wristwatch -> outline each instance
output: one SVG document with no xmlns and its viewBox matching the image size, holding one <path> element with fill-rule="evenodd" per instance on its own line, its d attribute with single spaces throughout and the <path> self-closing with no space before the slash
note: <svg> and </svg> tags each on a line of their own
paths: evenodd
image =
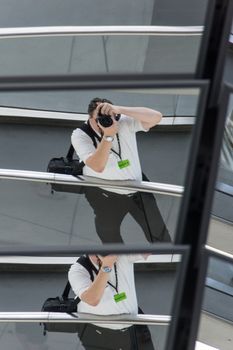
<svg viewBox="0 0 233 350">
<path fill-rule="evenodd" d="M 101 270 L 106 273 L 110 273 L 112 270 L 112 268 L 108 266 L 103 266 L 102 265 Z"/>
<path fill-rule="evenodd" d="M 104 134 L 103 139 L 109 142 L 111 142 L 115 139 L 114 138 L 113 136 L 105 136 Z"/>
</svg>

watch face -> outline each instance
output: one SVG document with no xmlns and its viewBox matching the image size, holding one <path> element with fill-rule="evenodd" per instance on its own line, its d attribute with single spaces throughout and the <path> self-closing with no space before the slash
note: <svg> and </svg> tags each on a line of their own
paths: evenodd
<svg viewBox="0 0 233 350">
<path fill-rule="evenodd" d="M 107 273 L 112 271 L 112 270 L 109 266 L 105 266 L 101 268 L 103 269 L 102 270 L 105 272 L 107 272 Z"/>
<path fill-rule="evenodd" d="M 105 139 L 110 142 L 113 141 L 114 138 L 111 136 L 106 136 Z"/>
</svg>

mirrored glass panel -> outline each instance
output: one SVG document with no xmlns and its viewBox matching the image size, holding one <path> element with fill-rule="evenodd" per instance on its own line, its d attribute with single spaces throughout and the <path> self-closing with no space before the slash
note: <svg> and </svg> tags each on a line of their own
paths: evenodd
<svg viewBox="0 0 233 350">
<path fill-rule="evenodd" d="M 208 244 L 214 247 L 232 254 L 233 252 L 233 177 L 233 108 L 233 96 L 232 93 L 230 97 L 223 139 L 217 180 L 215 190 L 211 221 L 209 229 Z"/>
<path fill-rule="evenodd" d="M 190 0 L 162 1 L 148 0 L 143 2 L 139 0 L 131 1 L 118 0 L 117 4 L 112 0 L 107 2 L 103 0 L 94 1 L 70 0 L 58 4 L 56 0 L 42 1 L 39 6 L 32 0 L 20 4 L 15 0 L 8 1 L 1 0 L 2 9 L 0 16 L 0 28 L 16 28 L 16 34 L 10 38 L 0 34 L 0 49 L 2 53 L 0 64 L 0 75 L 4 76 L 45 74 L 106 73 L 194 73 L 196 65 L 201 37 L 201 32 L 194 35 L 189 33 L 191 27 L 200 27 L 204 25 L 206 9 L 208 1 L 198 0 L 194 3 Z M 21 28 L 46 27 L 51 28 L 60 26 L 97 26 L 126 26 L 125 35 L 109 35 L 106 30 L 106 35 L 84 36 L 74 36 L 73 30 L 68 36 L 60 35 L 56 37 L 20 37 L 17 33 Z M 180 27 L 184 27 L 181 34 L 156 34 L 156 37 L 143 33 L 139 35 L 129 35 L 130 26 L 173 26 L 175 32 Z"/>
<path fill-rule="evenodd" d="M 181 26 L 194 25 L 202 25 L 204 22 L 207 3 L 207 0 L 196 0 L 195 4 L 192 0 L 167 0 L 162 2 L 153 0 L 139 1 L 141 0 L 120 0 L 116 1 L 112 0 L 107 1 L 103 0 L 71 0 L 61 1 L 53 0 L 41 1 L 38 3 L 33 0 L 28 0 L 25 2 L 20 2 L 16 0 L 1 0 L 2 10 L 1 8 L 0 19 L 1 27 L 21 27 L 44 26 L 72 26 L 76 25 L 83 26 L 89 26 L 94 25 L 98 26 L 107 25 L 173 25 Z"/>
<path fill-rule="evenodd" d="M 196 34 L 188 33 L 189 29 L 187 28 L 186 32 L 175 35 L 165 31 L 165 34 L 160 34 L 158 29 L 155 34 L 149 35 L 143 32 L 139 35 L 133 33 L 130 35 L 126 33 L 131 29 L 125 28 L 126 34 L 118 35 L 109 35 L 106 28 L 106 35 L 94 35 L 64 36 L 60 35 L 56 37 L 14 38 L 2 38 L 0 41 L 0 49 L 3 53 L 0 69 L 0 76 L 60 74 L 81 74 L 136 73 L 194 73 L 196 66 L 202 33 Z"/>
<path fill-rule="evenodd" d="M 199 328 L 199 334 L 198 338 L 205 343 L 217 348 L 218 349 L 225 348 L 227 349 L 229 345 L 232 333 L 232 323 L 233 319 L 232 315 L 233 303 L 233 263 L 228 261 L 228 262 L 212 256 L 209 260 L 205 289 L 204 298 L 202 307 L 203 311 Z"/>
<path fill-rule="evenodd" d="M 119 349 L 132 350 L 136 348 L 141 349 L 164 349 L 169 325 L 173 296 L 183 260 L 180 254 L 172 254 L 172 258 L 167 255 L 144 253 L 140 254 L 114 255 L 87 254 L 74 257 L 59 258 L 33 257 L 1 257 L 0 272 L 2 282 L 0 290 L 1 297 L 0 308 L 0 320 L 8 316 L 7 323 L 1 323 L 2 344 L 6 350 L 14 344 L 14 349 L 64 349 L 64 345 L 72 349 L 90 349 L 94 346 L 98 349 Z M 55 311 L 54 304 L 61 306 L 63 311 L 66 306 L 73 314 Z M 62 320 L 73 320 L 79 318 L 82 323 L 62 323 Z M 66 287 L 68 278 L 72 289 Z M 82 299 L 74 301 L 74 296 L 78 296 Z M 60 323 L 47 321 L 58 320 L 60 317 Z M 30 316 L 30 322 L 22 323 L 22 319 L 29 321 Z"/>
<path fill-rule="evenodd" d="M 31 182 L 0 180 L 1 190 L 1 242 L 2 246 L 31 244 L 36 245 L 89 245 L 105 243 L 135 243 L 158 242 L 169 242 L 173 239 L 180 201 L 179 197 L 173 197 L 140 192 L 130 195 L 116 194 L 105 189 L 92 187 L 85 187 L 85 194 L 61 192 L 52 193 L 50 184 L 41 184 Z M 74 186 L 71 191 L 75 191 Z"/>
<path fill-rule="evenodd" d="M 151 242 L 167 242 L 174 241 L 175 231 L 183 189 L 184 180 L 192 133 L 192 128 L 195 122 L 199 97 L 199 89 L 153 89 L 110 91 L 98 91 L 98 95 L 116 102 L 115 107 L 105 101 L 102 107 L 115 109 L 121 111 L 121 118 L 114 124 L 118 131 L 105 126 L 105 133 L 114 132 L 114 141 L 101 140 L 101 124 L 96 124 L 97 114 L 88 120 L 90 124 L 85 124 L 94 135 L 96 145 L 86 132 L 79 129 L 88 118 L 87 110 L 90 100 L 97 95 L 95 91 L 79 92 L 51 92 L 51 95 L 28 93 L 11 95 L 11 100 L 17 96 L 24 108 L 5 108 L 1 118 L 0 141 L 1 164 L 2 172 L 0 183 L 1 191 L 1 236 L 2 244 L 58 244 L 96 244 L 114 242 L 134 243 Z M 71 138 L 78 155 L 85 161 L 92 155 L 96 156 L 100 146 L 108 147 L 105 168 L 101 170 L 92 164 L 84 167 L 82 180 L 86 181 L 85 193 L 77 193 L 79 187 L 52 189 L 49 182 L 55 176 L 47 173 L 48 162 L 53 158 L 65 157 L 71 144 Z M 59 102 L 64 108 L 62 113 L 26 108 L 26 101 L 31 105 L 44 107 Z M 25 177 L 20 172 L 16 178 L 14 171 L 34 171 Z M 144 124 L 136 117 L 152 121 L 154 125 Z M 72 113 L 65 113 L 65 107 L 71 102 Z M 94 109 L 95 114 L 99 102 L 92 102 Z M 67 175 L 66 180 L 76 181 L 74 177 Z M 116 181 L 110 186 L 106 181 Z M 2 99 L 10 96 L 2 94 Z M 161 120 L 160 110 L 164 115 Z M 58 174 L 55 179 L 61 180 Z M 8 177 L 5 169 L 9 169 Z M 81 138 L 76 136 L 81 132 Z"/>
</svg>

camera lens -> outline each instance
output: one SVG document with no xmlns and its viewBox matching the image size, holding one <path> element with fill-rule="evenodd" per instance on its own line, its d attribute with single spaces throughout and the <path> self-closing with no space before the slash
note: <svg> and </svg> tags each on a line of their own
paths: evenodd
<svg viewBox="0 0 233 350">
<path fill-rule="evenodd" d="M 113 123 L 113 121 L 111 117 L 106 115 L 99 114 L 97 118 L 96 117 L 97 123 L 98 121 L 100 125 L 104 127 L 110 127 Z"/>
</svg>

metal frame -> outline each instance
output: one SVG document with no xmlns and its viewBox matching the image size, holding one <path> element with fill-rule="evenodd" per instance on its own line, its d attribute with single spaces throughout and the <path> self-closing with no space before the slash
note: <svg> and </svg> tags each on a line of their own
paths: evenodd
<svg viewBox="0 0 233 350">
<path fill-rule="evenodd" d="M 85 75 L 70 75 L 65 74 L 63 75 L 29 76 L 18 76 L 0 77 L 0 91 L 37 91 L 60 90 L 89 90 L 93 89 L 97 90 L 106 89 L 118 90 L 131 89 L 142 89 L 173 88 L 197 88 L 204 89 L 208 84 L 208 80 L 200 79 L 193 79 L 193 74 L 160 74 L 162 75 L 154 74 L 117 74 Z"/>
<path fill-rule="evenodd" d="M 135 254 L 139 253 L 172 254 L 182 254 L 182 262 L 186 263 L 189 252 L 189 247 L 185 245 L 174 245 L 170 243 L 154 243 L 149 245 L 135 244 L 126 245 L 118 244 L 109 244 L 111 243 L 100 246 L 101 245 L 83 246 L 79 245 L 79 246 L 74 245 L 70 246 L 65 245 L 57 246 L 50 246 L 48 249 L 44 246 L 28 246 L 27 248 L 17 247 L 0 247 L 0 256 L 22 256 L 59 257 L 70 257 L 79 256 L 82 254 L 105 254 L 110 252 L 117 254 L 129 254 L 127 253 Z"/>
<path fill-rule="evenodd" d="M 168 338 L 166 349 L 171 350 L 179 349 L 181 350 L 194 349 L 201 309 L 208 259 L 202 248 L 206 241 L 211 207 L 224 126 L 228 96 L 227 88 L 222 89 L 223 70 L 233 11 L 233 2 L 229 0 L 209 1 L 209 6 L 207 10 L 206 25 L 207 30 L 204 34 L 200 51 L 201 53 L 197 67 L 196 78 L 209 79 L 210 85 L 204 112 L 201 118 L 197 121 L 193 135 L 193 140 L 190 152 L 192 156 L 188 166 L 188 173 L 185 186 L 186 190 L 180 211 L 180 215 L 177 230 L 176 243 L 190 245 L 190 256 L 186 273 L 181 291 L 176 291 L 174 301 L 182 299 L 181 303 L 174 302 L 172 315 L 176 315 L 171 324 L 171 329 Z"/>
</svg>

